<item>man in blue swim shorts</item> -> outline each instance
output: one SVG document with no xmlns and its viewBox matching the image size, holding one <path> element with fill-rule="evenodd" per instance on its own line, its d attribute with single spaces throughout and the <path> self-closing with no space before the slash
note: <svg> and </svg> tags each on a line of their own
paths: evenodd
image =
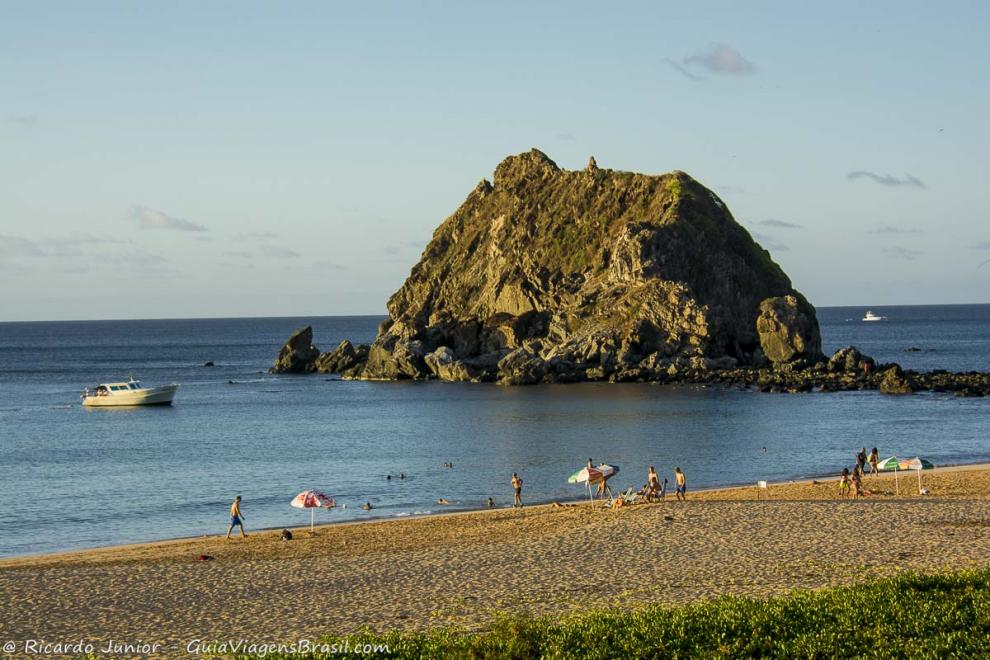
<svg viewBox="0 0 990 660">
<path fill-rule="evenodd" d="M 242 538 L 246 538 L 246 534 L 244 530 L 243 521 L 242 523 L 243 516 L 240 509 L 241 496 L 237 494 L 230 508 L 230 525 L 227 530 L 226 539 L 229 539 L 231 532 L 235 526 L 239 527 Z"/>
</svg>

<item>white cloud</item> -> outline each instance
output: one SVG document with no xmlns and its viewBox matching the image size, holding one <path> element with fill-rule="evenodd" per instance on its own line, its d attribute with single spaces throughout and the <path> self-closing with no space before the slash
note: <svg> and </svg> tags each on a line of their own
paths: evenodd
<svg viewBox="0 0 990 660">
<path fill-rule="evenodd" d="M 904 228 L 891 225 L 881 225 L 873 232 L 879 234 L 893 235 L 906 234 L 918 234 L 922 233 L 920 229 L 912 228 Z"/>
<path fill-rule="evenodd" d="M 283 258 L 296 258 L 302 255 L 298 252 L 292 249 L 276 246 L 270 246 L 266 245 L 261 247 L 261 254 L 268 257 Z"/>
<path fill-rule="evenodd" d="M 255 241 L 275 240 L 279 238 L 279 234 L 272 232 L 250 232 L 246 233 L 240 233 L 233 236 L 232 241 L 236 242 Z"/>
<path fill-rule="evenodd" d="M 777 228 L 794 229 L 801 228 L 801 225 L 789 222 L 772 219 L 768 219 L 759 222 L 758 224 L 765 226 Z"/>
<path fill-rule="evenodd" d="M 773 237 L 769 235 L 756 232 L 752 232 L 752 235 L 762 247 L 768 250 L 781 251 L 789 251 L 789 246 L 780 243 Z"/>
<path fill-rule="evenodd" d="M 907 260 L 914 260 L 918 257 L 924 255 L 924 251 L 906 248 L 898 246 L 891 246 L 893 247 L 882 248 L 884 253 L 892 257 Z"/>
<path fill-rule="evenodd" d="M 10 124 L 18 125 L 26 128 L 38 125 L 39 121 L 39 117 L 34 114 L 25 114 L 23 115 L 10 115 L 5 117 L 5 121 Z"/>
<path fill-rule="evenodd" d="M 188 221 L 151 208 L 139 205 L 133 205 L 130 211 L 131 218 L 143 229 L 163 229 L 194 232 L 204 232 L 208 230 L 205 226 Z"/>
<path fill-rule="evenodd" d="M 904 178 L 898 178 L 887 174 L 883 175 L 868 171 L 854 171 L 847 174 L 847 179 L 851 180 L 864 179 L 869 179 L 881 185 L 889 187 L 914 187 L 922 189 L 926 188 L 925 184 L 919 179 L 907 173 Z"/>
<path fill-rule="evenodd" d="M 756 73 L 756 67 L 738 51 L 731 47 L 724 44 L 714 44 L 705 52 L 683 58 L 680 66 L 675 63 L 670 62 L 683 74 L 692 79 L 699 79 L 692 71 L 700 68 L 712 74 L 721 75 L 750 75 Z"/>
</svg>

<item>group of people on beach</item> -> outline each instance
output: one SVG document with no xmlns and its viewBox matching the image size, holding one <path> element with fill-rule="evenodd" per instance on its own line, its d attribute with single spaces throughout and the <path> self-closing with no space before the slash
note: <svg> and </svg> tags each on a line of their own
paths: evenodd
<svg viewBox="0 0 990 660">
<path fill-rule="evenodd" d="M 647 476 L 647 483 L 638 491 L 638 495 L 643 496 L 649 502 L 665 500 L 668 483 L 668 479 L 664 477 L 661 484 L 659 473 L 656 472 L 655 468 L 652 464 L 649 468 Z M 682 501 L 686 500 L 686 476 L 679 466 L 674 468 L 675 488 L 675 495 L 677 500 Z"/>
<path fill-rule="evenodd" d="M 649 502 L 663 501 L 666 495 L 668 480 L 665 476 L 662 480 L 652 464 L 648 471 L 646 484 L 637 493 Z M 228 540 L 235 527 L 240 529 L 241 538 L 246 538 L 243 522 L 244 517 L 241 511 L 241 495 L 237 495 L 230 506 L 230 522 L 226 536 Z M 674 473 L 676 498 L 680 501 L 686 500 L 686 476 L 680 467 L 674 467 Z M 522 495 L 523 479 L 514 471 L 510 481 L 513 491 L 513 508 L 523 507 Z M 612 494 L 608 484 L 609 475 L 591 482 L 597 485 L 598 495 Z M 373 506 L 368 500 L 360 507 L 365 510 L 372 510 Z M 495 508 L 495 500 L 488 496 L 487 503 L 488 508 Z M 447 498 L 439 498 L 436 503 L 443 505 L 451 504 Z M 587 466 L 590 475 L 592 470 L 596 470 L 590 457 Z M 453 469 L 453 463 L 446 462 L 442 465 L 446 469 Z M 403 481 L 406 477 L 404 473 L 399 473 L 399 479 Z M 391 482 L 392 476 L 388 473 L 386 480 Z"/>
<path fill-rule="evenodd" d="M 852 493 L 856 497 L 868 496 L 872 493 L 862 487 L 867 463 L 870 467 L 870 474 L 879 474 L 879 452 L 876 446 L 867 455 L 866 448 L 862 447 L 860 451 L 856 454 L 854 467 L 851 472 L 848 468 L 843 468 L 839 483 L 840 497 L 849 497 Z"/>
<path fill-rule="evenodd" d="M 638 491 L 637 496 L 642 496 L 647 502 L 656 502 L 665 499 L 668 484 L 668 480 L 665 476 L 662 481 L 654 466 L 650 465 L 648 471 L 646 484 Z M 676 498 L 680 501 L 686 500 L 686 476 L 679 466 L 674 468 Z M 514 471 L 510 481 L 513 491 L 513 508 L 522 507 L 523 503 L 521 497 L 523 482 L 522 478 Z M 590 482 L 597 485 L 597 492 L 598 496 L 611 495 L 611 490 L 607 483 L 612 474 Z M 587 465 L 589 477 L 595 469 L 593 459 L 589 458 Z M 488 501 L 489 508 L 494 508 L 494 500 L 489 496 Z"/>
</svg>

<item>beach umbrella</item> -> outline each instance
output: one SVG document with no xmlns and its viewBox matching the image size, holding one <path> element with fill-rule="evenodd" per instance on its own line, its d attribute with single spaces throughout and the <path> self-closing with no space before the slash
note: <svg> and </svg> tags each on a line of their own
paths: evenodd
<svg viewBox="0 0 990 660">
<path fill-rule="evenodd" d="M 888 458 L 880 461 L 877 463 L 878 470 L 883 471 L 898 471 L 900 460 L 896 456 L 892 456 Z"/>
<path fill-rule="evenodd" d="M 918 487 L 920 493 L 922 486 L 921 471 L 925 469 L 933 469 L 934 465 L 929 461 L 916 456 L 915 458 L 899 462 L 899 468 L 903 470 L 908 470 L 912 469 L 917 471 L 918 479 Z"/>
<path fill-rule="evenodd" d="M 335 506 L 335 502 L 333 498 L 318 490 L 307 490 L 298 494 L 291 502 L 291 506 L 302 509 L 309 508 L 311 511 L 311 531 L 313 530 L 314 524 L 314 513 L 316 508 L 331 508 Z"/>
<path fill-rule="evenodd" d="M 593 500 L 591 485 L 599 483 L 606 480 L 619 472 L 619 466 L 606 464 L 602 464 L 596 467 L 585 467 L 571 475 L 568 479 L 568 483 L 586 483 L 588 486 L 589 498 Z"/>
<path fill-rule="evenodd" d="M 895 455 L 878 462 L 877 467 L 879 471 L 894 471 L 895 475 L 895 494 L 899 494 L 899 488 L 897 470 L 898 472 L 900 461 Z"/>
</svg>

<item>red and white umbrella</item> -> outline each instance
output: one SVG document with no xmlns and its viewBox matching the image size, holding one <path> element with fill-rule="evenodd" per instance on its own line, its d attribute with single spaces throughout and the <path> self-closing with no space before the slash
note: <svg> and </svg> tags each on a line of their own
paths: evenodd
<svg viewBox="0 0 990 660">
<path fill-rule="evenodd" d="M 302 509 L 309 508 L 311 511 L 311 531 L 313 530 L 314 522 L 314 510 L 317 508 L 333 508 L 335 505 L 335 500 L 327 494 L 317 490 L 307 490 L 298 494 L 291 502 L 291 506 Z"/>
<path fill-rule="evenodd" d="M 603 482 L 610 478 L 619 472 L 619 465 L 601 464 L 597 467 L 585 467 L 570 476 L 568 480 L 569 483 L 588 483 L 589 497 L 593 500 L 591 485 Z"/>
</svg>

